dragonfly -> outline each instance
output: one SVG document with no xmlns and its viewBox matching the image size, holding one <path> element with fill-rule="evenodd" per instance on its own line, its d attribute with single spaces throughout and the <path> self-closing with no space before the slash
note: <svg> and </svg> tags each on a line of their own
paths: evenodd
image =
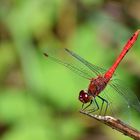
<svg viewBox="0 0 140 140">
<path fill-rule="evenodd" d="M 105 89 L 108 85 L 115 90 L 118 94 L 124 98 L 127 103 L 128 107 L 131 107 L 139 112 L 140 112 L 140 102 L 135 94 L 126 88 L 122 86 L 119 80 L 113 79 L 114 74 L 118 66 L 124 57 L 128 52 L 132 46 L 133 46 L 137 39 L 140 32 L 140 29 L 138 29 L 130 38 L 124 46 L 121 52 L 113 64 L 107 71 L 102 68 L 91 63 L 86 60 L 74 52 L 66 48 L 65 49 L 66 52 L 75 59 L 77 60 L 94 73 L 95 76 L 96 74 L 96 77 L 92 77 L 85 71 L 84 70 L 69 63 L 67 63 L 50 55 L 47 53 L 46 52 L 44 53 L 45 57 L 49 58 L 54 61 L 64 66 L 78 74 L 83 77 L 89 80 L 89 85 L 87 89 L 85 90 L 81 90 L 79 93 L 79 99 L 82 103 L 82 110 L 87 110 L 87 108 L 91 106 L 94 102 L 94 106 L 92 109 L 88 110 L 89 113 L 94 112 L 100 109 L 100 114 L 102 111 L 102 109 L 105 103 L 106 103 L 106 105 L 104 115 L 105 115 L 109 105 L 109 101 L 99 95 L 105 90 Z M 96 99 L 98 99 L 97 98 L 101 100 L 102 104 L 101 105 L 101 109 L 100 107 Z"/>
</svg>

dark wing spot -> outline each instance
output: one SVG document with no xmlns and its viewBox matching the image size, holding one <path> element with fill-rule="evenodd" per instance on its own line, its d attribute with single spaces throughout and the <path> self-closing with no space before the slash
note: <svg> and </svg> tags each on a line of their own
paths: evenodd
<svg viewBox="0 0 140 140">
<path fill-rule="evenodd" d="M 48 57 L 48 54 L 46 53 L 42 53 L 47 57 Z"/>
</svg>

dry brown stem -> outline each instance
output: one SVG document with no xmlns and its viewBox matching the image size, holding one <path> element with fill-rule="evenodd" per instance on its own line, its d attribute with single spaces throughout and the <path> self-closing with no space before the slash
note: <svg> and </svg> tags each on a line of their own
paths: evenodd
<svg viewBox="0 0 140 140">
<path fill-rule="evenodd" d="M 80 113 L 84 114 L 101 122 L 102 123 L 103 123 L 116 130 L 124 134 L 125 135 L 130 137 L 136 140 L 140 140 L 140 132 L 134 128 L 126 124 L 122 121 L 118 119 L 114 118 L 111 116 L 103 116 L 91 114 L 84 111 L 80 111 Z"/>
</svg>

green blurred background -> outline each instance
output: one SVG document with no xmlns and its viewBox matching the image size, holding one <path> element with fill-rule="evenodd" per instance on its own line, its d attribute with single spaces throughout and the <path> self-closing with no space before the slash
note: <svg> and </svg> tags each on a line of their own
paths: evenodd
<svg viewBox="0 0 140 140">
<path fill-rule="evenodd" d="M 112 63 L 121 50 L 128 38 L 132 35 L 134 31 L 140 28 L 140 0 L 0 0 L 0 139 L 3 140 L 94 140 L 118 140 L 128 140 L 131 139 L 94 120 L 79 113 L 79 109 L 81 108 L 81 104 L 78 100 L 78 94 L 80 90 L 86 88 L 89 81 L 80 77 L 62 66 L 46 59 L 41 53 L 48 47 L 55 51 L 56 56 L 65 55 L 55 48 L 68 48 L 76 52 L 91 62 L 101 67 L 108 68 Z M 140 39 L 139 37 L 134 46 L 122 62 L 117 71 L 120 79 L 122 79 L 131 85 L 131 87 L 140 99 L 140 43 Z M 133 113 L 131 117 L 133 117 L 132 125 L 138 129 L 140 129 L 139 113 Z"/>
</svg>

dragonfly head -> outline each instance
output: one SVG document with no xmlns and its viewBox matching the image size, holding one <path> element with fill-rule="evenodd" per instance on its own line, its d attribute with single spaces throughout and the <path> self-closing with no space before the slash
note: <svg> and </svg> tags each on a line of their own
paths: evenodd
<svg viewBox="0 0 140 140">
<path fill-rule="evenodd" d="M 92 100 L 92 96 L 90 95 L 89 94 L 87 90 L 81 90 L 79 94 L 79 100 L 83 103 L 87 103 L 91 101 Z"/>
</svg>

